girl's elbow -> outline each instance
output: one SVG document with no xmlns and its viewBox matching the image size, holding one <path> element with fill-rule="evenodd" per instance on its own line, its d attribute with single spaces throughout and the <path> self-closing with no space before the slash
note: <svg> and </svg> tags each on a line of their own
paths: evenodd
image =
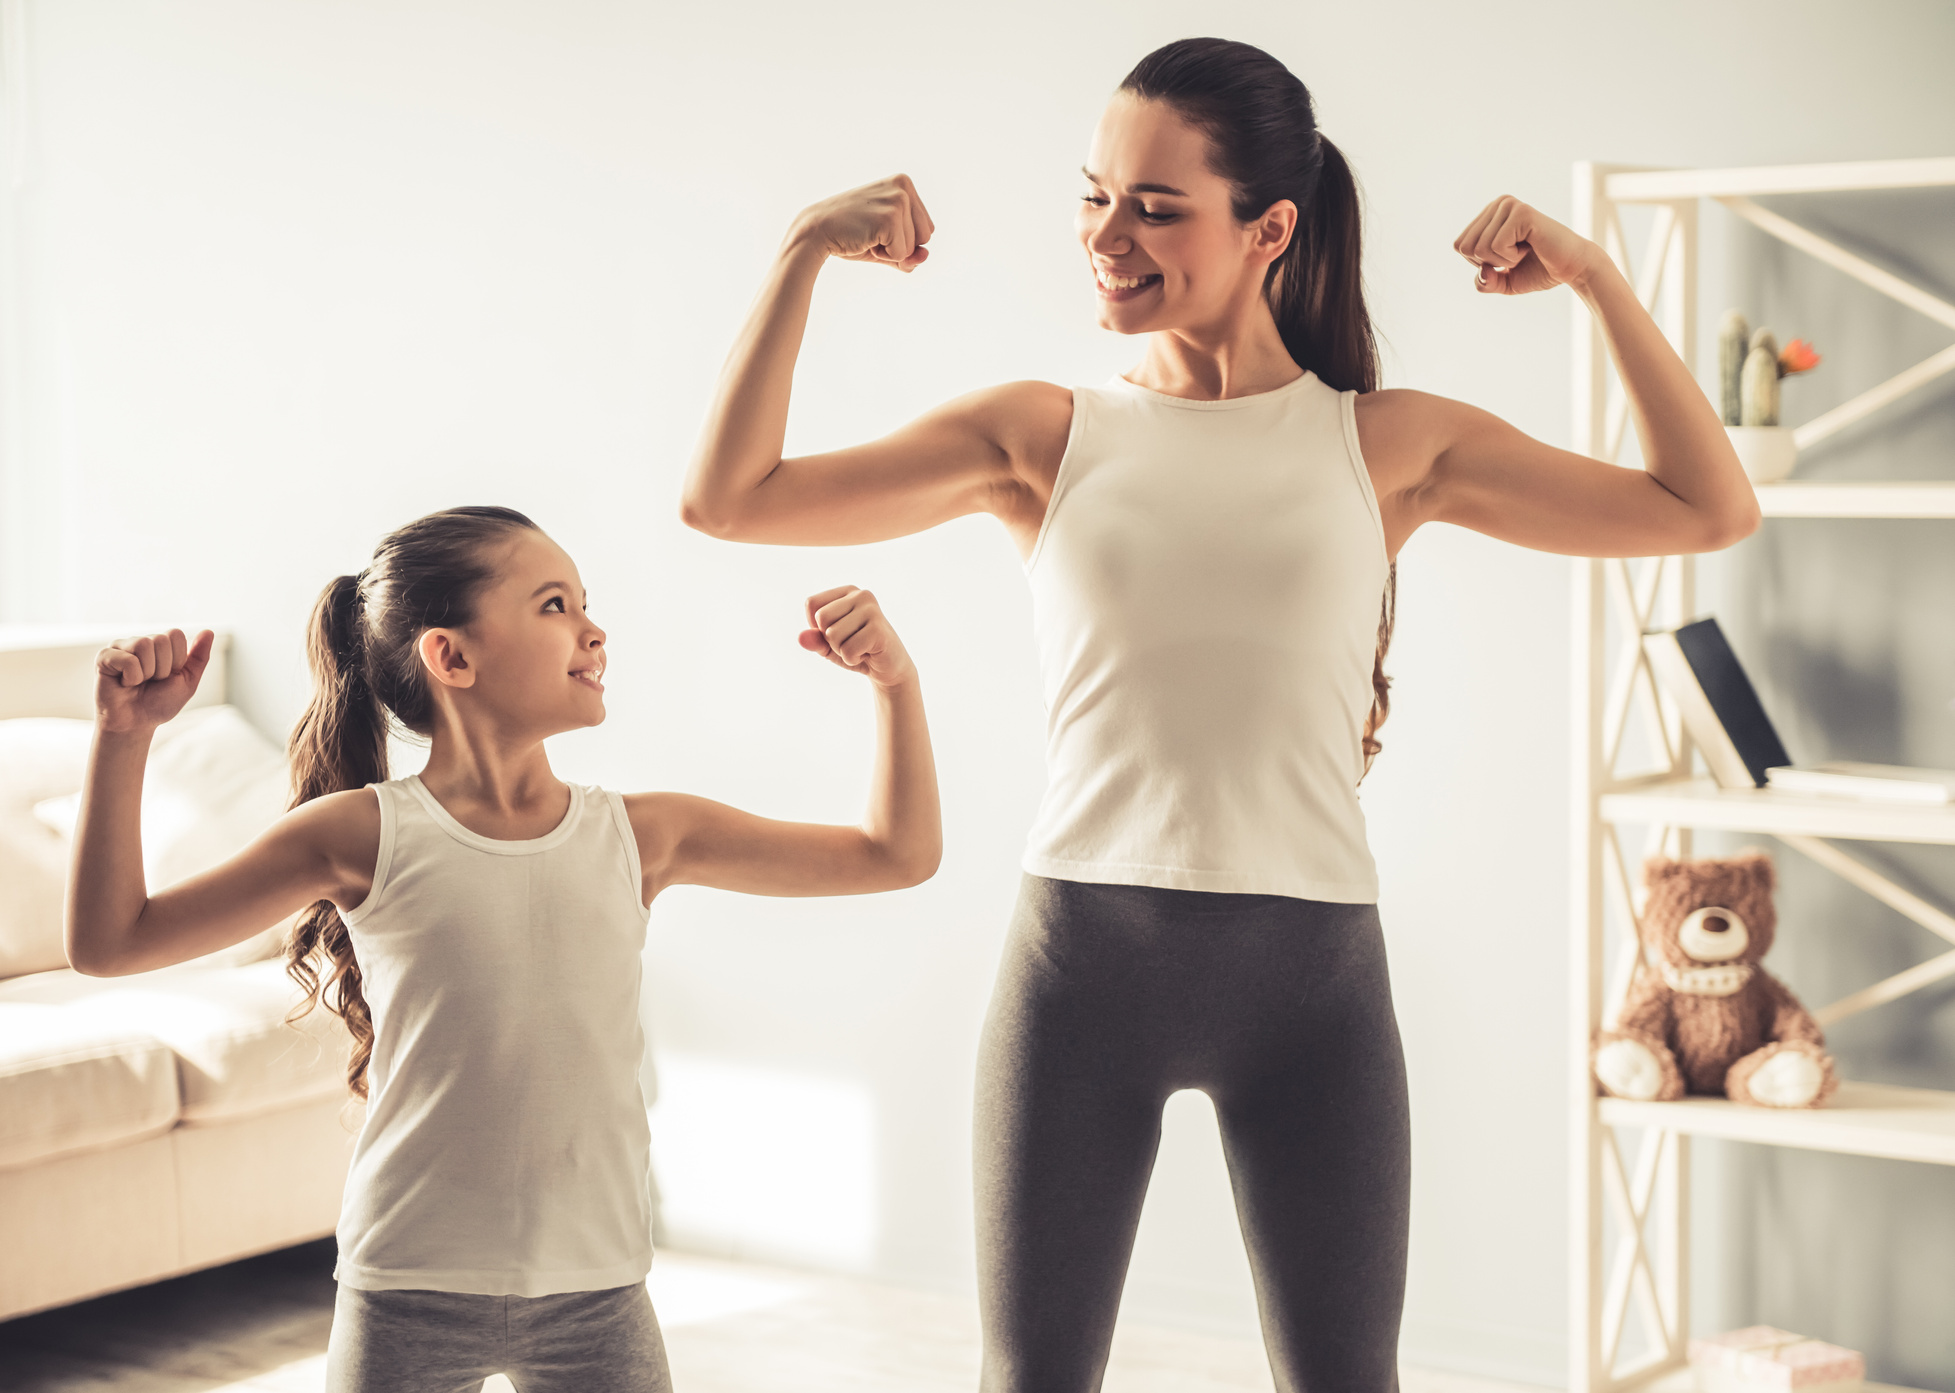
<svg viewBox="0 0 1955 1393">
<path fill-rule="evenodd" d="M 891 889 L 911 888 L 932 879 L 941 866 L 942 852 L 941 842 L 930 845 L 908 849 L 890 858 L 888 865 L 892 880 Z"/>
</svg>

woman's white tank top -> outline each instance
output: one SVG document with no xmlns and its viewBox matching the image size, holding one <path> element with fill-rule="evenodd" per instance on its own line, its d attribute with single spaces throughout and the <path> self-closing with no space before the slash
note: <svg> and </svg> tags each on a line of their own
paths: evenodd
<svg viewBox="0 0 1955 1393">
<path fill-rule="evenodd" d="M 338 1231 L 338 1281 L 356 1289 L 419 1289 L 527 1297 L 626 1286 L 643 1280 L 651 1265 L 649 1135 L 639 1078 L 644 1044 L 640 1014 L 641 957 L 647 920 L 635 840 L 620 795 L 571 784 L 569 812 L 552 832 L 532 840 L 498 841 L 468 831 L 413 777 L 375 785 L 383 828 L 372 889 L 358 909 L 345 913 L 374 1027 L 367 1114 L 355 1148 Z"/>
<path fill-rule="evenodd" d="M 1380 609 L 1389 566 L 1377 501 L 1359 448 L 1352 392 L 1340 393 L 1310 373 L 1272 392 L 1215 402 L 1174 398 L 1116 379 L 1108 387 L 1074 389 L 1071 434 L 1027 569 L 1048 722 L 1048 787 L 1022 864 L 1048 878 L 1225 892 L 1270 893 L 1341 903 L 1375 902 L 1378 886 L 1357 793 Z"/>
</svg>

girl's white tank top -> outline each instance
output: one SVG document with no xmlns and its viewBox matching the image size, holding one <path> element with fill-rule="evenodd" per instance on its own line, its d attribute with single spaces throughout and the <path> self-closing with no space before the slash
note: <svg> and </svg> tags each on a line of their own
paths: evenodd
<svg viewBox="0 0 1955 1393">
<path fill-rule="evenodd" d="M 1225 892 L 1268 893 L 1340 903 L 1373 903 L 1378 887 L 1358 795 L 1378 624 L 1389 565 L 1380 514 L 1358 443 L 1352 392 L 1339 393 L 1310 373 L 1272 392 L 1219 401 L 1182 400 L 1116 379 L 1105 388 L 1075 388 L 1071 431 L 1040 533 L 1026 564 L 1048 722 L 1048 787 L 1022 864 L 1048 878 Z"/>
<path fill-rule="evenodd" d="M 354 1151 L 338 1232 L 338 1281 L 356 1289 L 417 1289 L 529 1297 L 630 1285 L 645 1279 L 651 1263 L 649 1134 L 639 1079 L 644 1043 L 640 1014 L 641 957 L 647 920 L 635 840 L 620 795 L 571 784 L 569 810 L 555 830 L 532 840 L 494 840 L 466 830 L 414 777 L 376 785 L 383 829 L 372 889 L 358 909 L 344 911 L 374 1026 L 367 1114 Z"/>
</svg>

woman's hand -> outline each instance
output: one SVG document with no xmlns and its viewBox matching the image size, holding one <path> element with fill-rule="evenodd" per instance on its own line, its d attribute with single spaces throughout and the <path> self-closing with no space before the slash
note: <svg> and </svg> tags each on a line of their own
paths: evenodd
<svg viewBox="0 0 1955 1393">
<path fill-rule="evenodd" d="M 930 255 L 925 245 L 934 232 L 934 224 L 908 176 L 899 174 L 826 199 L 805 210 L 797 219 L 789 240 L 803 239 L 822 248 L 827 255 L 849 260 L 882 263 L 908 273 Z"/>
<path fill-rule="evenodd" d="M 1477 268 L 1476 287 L 1483 293 L 1510 295 L 1527 294 L 1567 283 L 1579 291 L 1604 254 L 1596 244 L 1511 196 L 1504 196 L 1487 205 L 1454 242 L 1454 249 Z"/>
<path fill-rule="evenodd" d="M 210 658 L 215 635 L 209 630 L 201 631 L 192 643 L 181 630 L 173 629 L 167 633 L 116 641 L 98 653 L 96 661 L 97 682 L 95 699 L 98 729 L 113 734 L 134 733 L 153 729 L 176 716 L 195 693 Z"/>
<path fill-rule="evenodd" d="M 865 675 L 885 691 L 915 681 L 916 668 L 872 593 L 852 586 L 843 586 L 814 595 L 806 601 L 810 627 L 799 635 L 801 647 L 823 655 L 839 666 Z"/>
</svg>

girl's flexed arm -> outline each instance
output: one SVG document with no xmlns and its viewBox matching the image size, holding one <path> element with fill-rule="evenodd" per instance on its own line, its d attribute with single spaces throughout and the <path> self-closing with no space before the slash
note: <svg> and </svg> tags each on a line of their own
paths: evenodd
<svg viewBox="0 0 1955 1393">
<path fill-rule="evenodd" d="M 1519 295 L 1567 284 L 1595 314 L 1620 374 L 1646 461 L 1644 470 L 1624 469 L 1534 440 L 1499 418 L 1462 403 L 1414 392 L 1380 392 L 1360 401 L 1360 434 L 1368 461 L 1384 477 L 1379 491 L 1392 549 L 1423 521 L 1447 521 L 1539 550 L 1586 556 L 1629 556 L 1709 551 L 1730 545 L 1755 530 L 1760 517 L 1756 498 L 1711 404 L 1613 261 L 1592 242 L 1511 196 L 1488 205 L 1457 239 L 1453 248 L 1476 268 L 1476 286 L 1484 294 Z"/>
<path fill-rule="evenodd" d="M 142 862 L 140 815 L 144 769 L 154 731 L 180 711 L 196 690 L 209 659 L 213 636 L 206 630 L 192 643 L 174 629 L 167 634 L 118 642 L 97 655 L 96 730 L 82 796 L 66 905 L 65 946 L 71 966 L 88 975 L 115 976 L 166 966 L 238 943 L 321 898 L 355 905 L 368 887 L 380 837 L 376 799 L 363 791 L 337 794 L 308 803 L 288 814 L 236 858 L 151 897 L 147 889 Z"/>
<path fill-rule="evenodd" d="M 913 886 L 934 874 L 941 858 L 941 824 L 935 767 L 916 670 L 871 592 L 843 586 L 808 599 L 809 629 L 801 634 L 801 646 L 869 679 L 876 707 L 877 734 L 868 807 L 860 824 L 849 826 L 774 821 L 699 797 L 665 793 L 634 795 L 625 800 L 640 850 L 646 902 L 667 885 L 691 883 L 754 894 L 804 896 L 866 893 Z"/>
<path fill-rule="evenodd" d="M 1035 533 L 1048 487 L 1039 485 L 1040 464 L 1062 452 L 1071 414 L 1070 392 L 1046 383 L 1018 383 L 982 390 L 936 409 L 879 441 L 815 456 L 782 459 L 794 369 L 804 336 L 815 280 L 829 257 L 883 264 L 908 272 L 925 261 L 934 226 L 910 179 L 900 175 L 819 202 L 798 216 L 725 363 L 686 481 L 681 516 L 693 528 L 730 540 L 797 545 L 855 544 L 906 535 L 973 512 L 992 512 L 1017 529 Z"/>
</svg>

